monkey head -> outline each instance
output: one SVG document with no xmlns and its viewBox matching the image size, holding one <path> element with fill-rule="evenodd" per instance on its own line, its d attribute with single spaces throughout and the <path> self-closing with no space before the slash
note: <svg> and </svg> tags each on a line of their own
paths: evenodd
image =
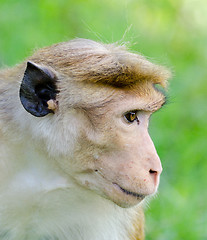
<svg viewBox="0 0 207 240">
<path fill-rule="evenodd" d="M 114 45 L 105 45 L 89 40 L 77 39 L 72 41 L 55 45 L 38 51 L 29 59 L 20 88 L 20 100 L 25 110 L 24 114 L 31 115 L 27 119 L 33 126 L 29 128 L 37 138 L 42 140 L 41 148 L 45 151 L 48 157 L 53 159 L 65 178 L 75 183 L 78 187 L 86 189 L 117 204 L 122 207 L 130 207 L 139 203 L 148 196 L 154 194 L 157 190 L 162 169 L 160 160 L 148 132 L 148 125 L 151 114 L 161 108 L 165 101 L 165 95 L 154 86 L 159 84 L 165 87 L 166 81 L 170 73 L 165 69 L 150 62 L 140 55 L 128 52 L 125 48 Z"/>
</svg>

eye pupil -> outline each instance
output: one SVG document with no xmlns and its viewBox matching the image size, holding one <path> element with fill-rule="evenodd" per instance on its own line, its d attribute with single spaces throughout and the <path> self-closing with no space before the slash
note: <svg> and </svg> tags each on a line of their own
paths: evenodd
<svg viewBox="0 0 207 240">
<path fill-rule="evenodd" d="M 125 116 L 126 120 L 131 123 L 135 121 L 137 118 L 137 113 L 135 112 L 128 112 Z"/>
</svg>

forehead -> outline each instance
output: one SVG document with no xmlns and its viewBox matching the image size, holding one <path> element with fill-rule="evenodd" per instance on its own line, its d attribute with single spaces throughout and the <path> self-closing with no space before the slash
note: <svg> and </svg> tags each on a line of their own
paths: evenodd
<svg viewBox="0 0 207 240">
<path fill-rule="evenodd" d="M 120 92 L 115 99 L 115 101 L 111 104 L 113 104 L 115 109 L 118 111 L 126 112 L 130 110 L 142 110 L 146 111 L 153 112 L 161 108 L 164 103 L 165 103 L 166 99 L 166 97 L 162 92 L 155 88 L 153 84 L 144 84 L 144 85 L 136 87 L 136 88 L 125 90 L 120 91 Z"/>
<path fill-rule="evenodd" d="M 81 84 L 79 90 L 79 94 L 73 94 L 74 108 L 83 109 L 87 114 L 90 118 L 94 118 L 99 121 L 105 118 L 104 116 L 116 113 L 117 114 L 122 114 L 128 111 L 133 110 L 142 110 L 151 112 L 155 112 L 157 110 L 162 107 L 165 102 L 166 97 L 162 92 L 157 90 L 152 83 L 143 83 L 132 88 L 128 88 L 121 89 L 108 86 L 92 85 L 90 84 L 86 86 Z M 68 99 L 64 96 L 68 94 L 60 95 L 60 104 L 63 100 L 67 108 Z"/>
</svg>

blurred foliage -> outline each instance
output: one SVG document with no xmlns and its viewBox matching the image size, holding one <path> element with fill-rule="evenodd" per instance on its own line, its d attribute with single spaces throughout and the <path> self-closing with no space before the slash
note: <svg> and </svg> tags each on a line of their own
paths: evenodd
<svg viewBox="0 0 207 240">
<path fill-rule="evenodd" d="M 151 201 L 146 211 L 146 239 L 169 240 L 202 240 L 207 239 L 207 151 L 207 124 L 206 120 L 207 114 L 206 99 L 207 91 L 207 13 L 207 0 L 103 0 L 0 0 L 0 66 L 13 65 L 21 61 L 27 56 L 31 54 L 34 49 L 57 42 L 64 41 L 77 37 L 88 38 L 105 42 L 131 42 L 130 49 L 141 53 L 149 57 L 152 61 L 168 66 L 173 71 L 173 79 L 170 83 L 168 95 L 168 105 L 152 117 L 150 131 L 162 161 L 164 170 L 161 179 L 159 193 L 156 198 Z"/>
</svg>

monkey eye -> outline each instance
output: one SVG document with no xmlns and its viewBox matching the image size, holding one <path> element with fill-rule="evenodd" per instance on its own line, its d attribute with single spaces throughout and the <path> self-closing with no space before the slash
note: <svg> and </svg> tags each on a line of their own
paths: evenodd
<svg viewBox="0 0 207 240">
<path fill-rule="evenodd" d="M 129 111 L 131 112 L 127 112 L 124 116 L 124 117 L 127 121 L 128 123 L 132 123 L 136 120 L 138 123 L 139 125 L 139 120 L 137 116 L 138 111 Z"/>
</svg>

